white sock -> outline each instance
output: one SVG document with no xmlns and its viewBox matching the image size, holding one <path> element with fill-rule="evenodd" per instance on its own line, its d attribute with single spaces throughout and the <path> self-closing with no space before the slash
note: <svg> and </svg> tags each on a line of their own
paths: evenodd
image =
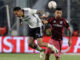
<svg viewBox="0 0 80 60">
<path fill-rule="evenodd" d="M 48 48 L 52 48 L 50 49 L 55 50 L 56 49 L 55 46 L 52 45 L 48 43 Z"/>
<path fill-rule="evenodd" d="M 41 51 L 43 49 L 41 47 L 37 46 L 36 50 Z"/>
</svg>

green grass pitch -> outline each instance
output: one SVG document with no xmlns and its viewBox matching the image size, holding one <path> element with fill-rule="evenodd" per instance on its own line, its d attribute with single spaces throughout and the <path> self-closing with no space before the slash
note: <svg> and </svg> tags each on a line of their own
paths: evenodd
<svg viewBox="0 0 80 60">
<path fill-rule="evenodd" d="M 40 60 L 39 55 L 40 54 L 0 54 L 0 60 Z M 61 55 L 61 60 L 80 60 L 80 55 Z M 55 60 L 55 59 L 54 55 L 51 55 L 50 60 Z M 45 58 L 41 59 L 41 60 L 45 60 L 43 59 Z"/>
</svg>

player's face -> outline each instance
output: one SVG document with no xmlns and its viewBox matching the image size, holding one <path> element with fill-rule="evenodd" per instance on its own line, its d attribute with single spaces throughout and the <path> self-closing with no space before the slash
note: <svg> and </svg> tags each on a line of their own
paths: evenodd
<svg viewBox="0 0 80 60">
<path fill-rule="evenodd" d="M 14 11 L 15 16 L 17 17 L 21 17 L 22 15 L 20 10 L 18 11 Z"/>
<path fill-rule="evenodd" d="M 60 10 L 56 10 L 55 13 L 55 17 L 57 18 L 61 18 L 62 16 L 62 11 Z"/>
</svg>

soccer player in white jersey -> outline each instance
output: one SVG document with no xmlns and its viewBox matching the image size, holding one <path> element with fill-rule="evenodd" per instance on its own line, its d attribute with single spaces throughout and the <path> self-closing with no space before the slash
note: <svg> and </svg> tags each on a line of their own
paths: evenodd
<svg viewBox="0 0 80 60">
<path fill-rule="evenodd" d="M 43 38 L 42 26 L 43 26 L 41 19 L 38 17 L 37 13 L 40 13 L 40 10 L 30 9 L 30 8 L 23 8 L 22 10 L 20 7 L 16 7 L 13 9 L 14 14 L 16 17 L 19 17 L 20 19 L 24 20 L 29 26 L 30 30 L 29 30 L 29 40 L 28 40 L 28 43 L 30 47 L 39 51 L 43 51 L 43 49 L 41 48 L 40 47 L 47 47 L 49 48 L 56 53 L 58 53 L 58 50 L 53 45 L 50 44 L 42 41 L 42 38 Z M 34 43 L 34 40 L 37 39 L 37 43 L 38 43 L 38 45 Z M 39 47 L 39 46 L 41 46 Z"/>
</svg>

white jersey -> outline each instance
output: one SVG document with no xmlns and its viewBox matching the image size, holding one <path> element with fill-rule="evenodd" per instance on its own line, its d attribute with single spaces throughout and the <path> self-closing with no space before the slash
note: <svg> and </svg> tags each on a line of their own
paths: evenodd
<svg viewBox="0 0 80 60">
<path fill-rule="evenodd" d="M 27 8 L 23 8 L 24 12 L 24 17 L 21 18 L 30 26 L 28 27 L 32 28 L 41 27 L 43 24 L 41 20 L 37 14 L 36 15 L 37 11 L 38 10 Z"/>
</svg>

